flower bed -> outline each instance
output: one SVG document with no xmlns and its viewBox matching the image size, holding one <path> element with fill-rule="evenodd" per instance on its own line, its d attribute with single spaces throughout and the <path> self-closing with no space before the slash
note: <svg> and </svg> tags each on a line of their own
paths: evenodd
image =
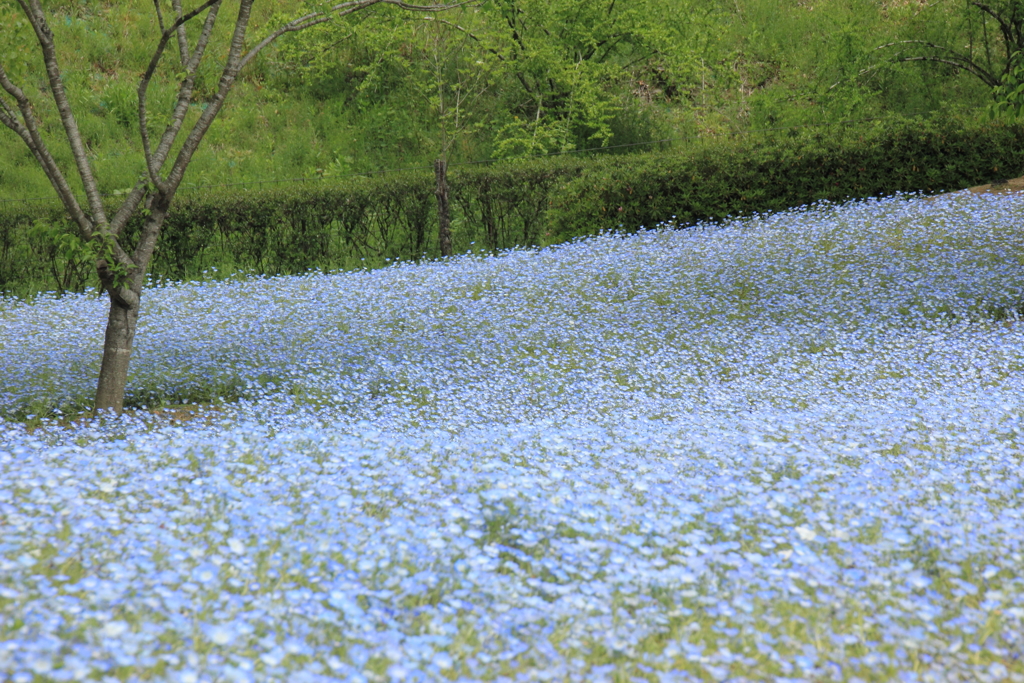
<svg viewBox="0 0 1024 683">
<path fill-rule="evenodd" d="M 1001 679 L 1024 676 L 1024 513 L 1021 469 L 1024 374 L 1020 196 L 958 195 L 928 200 L 906 197 L 814 207 L 689 231 L 653 230 L 626 237 L 607 234 L 556 247 L 360 272 L 160 287 L 147 292 L 130 382 L 132 410 L 121 418 L 71 422 L 58 416 L 87 406 L 99 357 L 104 303 L 88 296 L 0 305 L 0 407 L 8 416 L 0 434 L 0 678 L 13 680 L 512 680 Z M 146 407 L 192 402 L 197 419 L 176 421 Z"/>
</svg>

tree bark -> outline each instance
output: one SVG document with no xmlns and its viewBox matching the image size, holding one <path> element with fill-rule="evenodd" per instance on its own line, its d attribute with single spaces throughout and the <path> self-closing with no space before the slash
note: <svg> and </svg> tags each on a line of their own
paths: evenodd
<svg viewBox="0 0 1024 683">
<path fill-rule="evenodd" d="M 437 159 L 434 164 L 436 183 L 435 194 L 437 198 L 438 208 L 439 237 L 441 254 L 445 257 L 452 255 L 452 241 L 450 227 L 451 222 L 448 186 L 447 181 L 447 161 L 443 159 Z"/>
<path fill-rule="evenodd" d="M 144 225 L 135 250 L 131 256 L 132 267 L 124 281 L 119 282 L 107 263 L 101 260 L 97 265 L 97 269 L 110 301 L 101 367 L 97 385 L 95 407 L 97 411 L 111 410 L 118 414 L 122 412 L 129 367 L 140 310 L 141 296 L 146 274 L 173 196 L 158 192 L 157 196 L 151 197 L 146 206 L 150 213 Z"/>
<path fill-rule="evenodd" d="M 103 350 L 103 357 L 99 377 L 95 402 L 96 411 L 112 410 L 119 415 L 122 411 L 130 361 L 139 312 L 138 306 L 131 307 L 123 305 L 111 297 Z"/>
</svg>

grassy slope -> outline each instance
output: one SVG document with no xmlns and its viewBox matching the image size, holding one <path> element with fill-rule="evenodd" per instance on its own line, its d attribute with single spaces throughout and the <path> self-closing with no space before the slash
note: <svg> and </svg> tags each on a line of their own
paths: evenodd
<svg viewBox="0 0 1024 683">
<path fill-rule="evenodd" d="M 888 110 L 905 111 L 984 103 L 985 93 L 965 74 L 945 73 L 928 65 L 912 65 L 881 71 L 870 79 L 850 79 L 873 59 L 870 48 L 900 30 L 914 16 L 864 1 L 785 5 L 765 0 L 746 0 L 718 8 L 719 34 L 710 37 L 699 69 L 672 100 L 650 98 L 627 79 L 619 86 L 635 100 L 619 124 L 619 136 L 611 142 L 670 137 L 870 116 Z M 422 122 L 406 117 L 396 122 L 381 114 L 406 105 L 386 100 L 362 112 L 345 104 L 351 92 L 340 92 L 333 98 L 310 99 L 278 68 L 272 51 L 251 66 L 194 161 L 186 182 L 202 184 L 273 178 L 309 177 L 334 162 L 355 171 L 426 164 L 430 154 L 417 146 Z M 85 4 L 74 10 L 54 10 L 53 28 L 62 52 L 63 71 L 105 193 L 131 186 L 141 169 L 134 110 L 135 79 L 146 63 L 154 32 L 150 4 L 141 0 Z M 6 131 L 0 135 L 0 199 L 49 196 L 52 191 L 19 140 Z M 34 58 L 25 25 L 12 35 L 20 50 L 7 68 L 20 77 Z M 298 0 L 257 6 L 256 31 L 270 19 L 270 8 L 288 16 L 297 12 Z M 487 134 L 461 152 L 466 159 L 487 157 Z M 154 85 L 152 97 L 166 104 L 173 90 L 166 77 Z M 50 123 L 51 140 L 59 139 L 50 105 L 42 98 L 41 112 Z M 16 24 L 14 9 L 0 9 L 9 26 Z M 215 85 L 216 73 L 205 72 L 201 88 Z M 69 152 L 54 144 L 57 157 L 68 163 Z M 39 84 L 28 79 L 27 90 L 36 96 Z M 224 31 L 216 39 L 213 53 L 224 45 Z M 939 15 L 932 23 L 943 24 L 948 20 Z"/>
</svg>

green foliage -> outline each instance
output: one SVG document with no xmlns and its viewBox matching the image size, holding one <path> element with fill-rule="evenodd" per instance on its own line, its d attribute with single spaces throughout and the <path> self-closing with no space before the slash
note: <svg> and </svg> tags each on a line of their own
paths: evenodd
<svg viewBox="0 0 1024 683">
<path fill-rule="evenodd" d="M 977 122 L 949 114 L 931 119 L 894 118 L 867 128 L 811 129 L 799 135 L 783 133 L 714 140 L 681 151 L 623 156 L 560 157 L 452 167 L 449 177 L 455 252 L 494 251 L 520 246 L 550 244 L 609 230 L 631 231 L 668 222 L 680 228 L 700 221 L 778 210 L 814 202 L 906 192 L 941 192 L 1020 173 L 1024 166 L 1024 126 Z M 289 274 L 314 269 L 332 270 L 382 266 L 394 261 L 437 257 L 434 177 L 425 170 L 248 189 L 228 188 L 184 194 L 177 199 L 167 219 L 149 273 L 158 279 L 185 280 L 236 273 Z M 0 203 L 0 290 L 25 296 L 41 290 L 80 291 L 96 284 L 90 263 L 100 254 L 74 240 L 70 221 L 54 204 Z M 141 230 L 142 216 L 127 226 L 124 244 L 131 245 Z"/>
<path fill-rule="evenodd" d="M 937 192 L 958 189 L 1024 171 L 1024 127 L 977 123 L 950 114 L 932 119 L 895 118 L 868 128 L 814 129 L 797 136 L 768 136 L 758 139 L 712 141 L 690 153 L 670 155 L 639 155 L 626 159 L 606 159 L 588 165 L 578 177 L 558 187 L 548 216 L 556 241 L 605 230 L 634 230 L 641 226 L 653 227 L 673 217 L 676 225 L 687 225 L 703 220 L 778 210 L 822 200 L 839 201 L 854 197 L 882 196 L 900 192 Z"/>
<path fill-rule="evenodd" d="M 488 48 L 498 55 L 507 75 L 503 111 L 504 122 L 497 130 L 493 146 L 498 157 L 551 153 L 613 144 L 613 123 L 624 104 L 620 93 L 640 84 L 642 94 L 650 95 L 656 82 L 663 89 L 678 89 L 679 84 L 697 72 L 700 56 L 695 46 L 716 32 L 708 11 L 688 2 L 649 0 L 627 3 L 597 3 L 584 0 L 504 0 L 485 4 L 482 10 L 492 28 Z"/>
<path fill-rule="evenodd" d="M 479 158 L 486 152 L 504 158 L 639 141 L 629 124 L 638 120 L 650 131 L 653 110 L 637 118 L 637 109 L 651 109 L 651 93 L 678 92 L 684 80 L 695 77 L 700 61 L 694 50 L 713 34 L 714 11 L 679 6 L 678 0 L 652 0 L 604 5 L 582 0 L 506 0 L 439 14 L 410 16 L 384 7 L 282 40 L 276 55 L 280 87 L 325 102 L 344 102 L 351 109 L 350 118 L 369 132 L 386 126 L 390 143 L 400 139 L 407 153 L 426 154 L 436 145 L 411 145 L 406 139 L 413 130 L 426 138 L 436 138 L 433 128 L 454 126 L 453 118 L 469 116 L 480 134 L 462 158 Z"/>
<path fill-rule="evenodd" d="M 1018 173 L 1015 127 L 979 126 L 967 119 L 918 125 L 891 116 L 988 104 L 993 93 L 965 70 L 923 62 L 896 63 L 919 53 L 875 50 L 880 44 L 913 38 L 966 49 L 987 70 L 1004 73 L 992 114 L 1001 117 L 1024 113 L 1021 62 L 1006 63 L 1001 34 L 977 7 L 949 0 L 927 3 L 826 0 L 781 4 L 773 0 L 642 0 L 608 3 L 585 0 L 496 0 L 441 15 L 410 14 L 379 6 L 310 31 L 288 35 L 251 64 L 195 157 L 160 241 L 151 274 L 178 280 L 239 271 L 269 273 L 384 265 L 389 259 L 433 257 L 436 226 L 428 165 L 444 149 L 457 161 L 506 159 L 490 166 L 450 166 L 455 251 L 544 244 L 604 229 L 633 229 L 675 217 L 679 224 L 848 196 L 957 187 Z M 50 9 L 65 82 L 104 193 L 132 186 L 143 172 L 136 109 L 136 82 L 149 58 L 156 32 L 150 0 L 63 3 Z M 0 290 L 29 295 L 39 290 L 82 291 L 95 285 L 95 246 L 80 243 L 62 209 L 45 203 L 0 203 Z M 28 76 L 41 68 L 34 39 L 15 2 L 0 0 L 0 61 L 36 102 L 53 155 L 68 170 L 72 164 L 45 81 Z M 20 139 L 0 131 L 0 200 L 50 196 L 53 190 Z M 522 157 L 698 136 L 710 142 L 640 146 L 661 154 L 618 158 L 527 160 Z M 175 91 L 173 43 L 149 90 L 154 130 L 159 129 Z M 283 0 L 258 6 L 253 39 L 320 2 Z M 869 117 L 887 117 L 872 130 L 754 134 L 758 130 Z M 301 186 L 261 185 L 255 190 L 211 186 L 301 177 L 322 179 Z M 213 91 L 220 73 L 209 67 L 196 81 L 200 100 Z M 225 24 L 212 38 L 211 53 L 222 53 L 230 36 Z M 1003 14 L 1015 12 L 1021 0 L 998 0 L 991 6 Z M 368 177 L 353 174 L 418 167 L 423 171 Z M 197 118 L 204 104 L 198 102 L 185 125 Z M 129 226 L 129 243 L 141 227 Z"/>
<path fill-rule="evenodd" d="M 69 263 L 61 258 L 66 252 L 59 244 L 66 227 L 62 211 L 55 211 L 53 204 L 6 203 L 0 206 L 0 292 L 24 295 L 30 295 L 41 290 L 72 291 L 81 291 L 88 286 L 86 281 L 74 276 L 85 266 L 80 262 Z"/>
<path fill-rule="evenodd" d="M 779 3 L 774 0 L 593 2 L 589 0 L 500 0 L 438 16 L 451 24 L 447 39 L 460 44 L 459 58 L 449 60 L 445 73 L 449 86 L 483 75 L 488 91 L 459 109 L 470 116 L 470 128 L 451 149 L 453 161 L 507 158 L 691 136 L 730 134 L 757 129 L 943 108 L 950 101 L 966 106 L 987 104 L 990 94 L 971 74 L 926 63 L 891 64 L 894 53 L 875 52 L 877 45 L 913 36 L 952 45 L 998 48 L 998 34 L 978 21 L 982 13 L 947 0 L 928 4 L 850 0 Z M 288 35 L 252 62 L 192 163 L 185 182 L 203 185 L 324 175 L 339 178 L 348 174 L 429 165 L 438 154 L 438 115 L 425 93 L 433 32 L 425 16 L 377 7 L 309 31 Z M 62 3 L 50 9 L 67 87 L 105 193 L 132 185 L 143 170 L 135 110 L 135 88 L 151 52 L 156 29 L 149 0 Z M 26 76 L 40 69 L 36 43 L 15 2 L 0 0 L 0 56 L 10 74 L 37 101 L 51 149 L 66 169 L 71 157 L 60 141 L 60 125 L 42 81 Z M 0 199 L 43 197 L 53 191 L 18 138 L 0 131 Z M 149 93 L 155 130 L 170 105 L 176 48 L 172 43 Z M 317 3 L 282 0 L 257 6 L 253 39 Z M 196 83 L 200 99 L 209 95 L 220 73 L 207 65 Z M 212 54 L 223 53 L 229 35 L 224 27 L 213 36 Z M 1001 50 L 990 48 L 996 70 Z"/>
<path fill-rule="evenodd" d="M 1005 118 L 1013 120 L 1024 117 L 1024 53 L 1018 51 L 1012 55 L 1009 67 L 1004 75 L 1000 84 L 994 89 L 993 96 L 995 100 L 989 109 L 989 119 Z"/>
<path fill-rule="evenodd" d="M 29 244 L 46 258 L 57 292 L 62 294 L 67 292 L 82 291 L 90 281 L 98 252 L 95 242 L 86 242 L 75 232 L 69 232 L 67 225 L 43 218 L 37 218 L 32 226 L 25 232 Z"/>
</svg>

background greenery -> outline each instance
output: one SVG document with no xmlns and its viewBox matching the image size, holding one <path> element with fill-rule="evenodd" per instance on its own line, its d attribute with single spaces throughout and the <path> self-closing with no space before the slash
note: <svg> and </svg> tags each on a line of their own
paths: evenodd
<svg viewBox="0 0 1024 683">
<path fill-rule="evenodd" d="M 980 66 L 1000 75 L 1012 61 L 994 19 L 962 0 L 913 1 L 639 0 L 630 3 L 590 0 L 491 0 L 439 15 L 417 15 L 375 8 L 319 29 L 287 36 L 251 64 L 191 165 L 176 217 L 171 219 L 153 272 L 162 277 L 197 277 L 212 267 L 273 272 L 380 264 L 390 258 L 434 255 L 428 166 L 440 156 L 452 163 L 456 247 L 496 249 L 518 244 L 547 243 L 621 224 L 628 229 L 677 216 L 680 222 L 812 201 L 906 190 L 938 190 L 1020 174 L 1017 133 L 982 123 L 993 88 L 967 69 L 917 58 L 929 52 L 911 40 L 965 48 Z M 76 0 L 50 7 L 67 83 L 100 181 L 112 201 L 142 173 L 134 92 L 157 33 L 149 0 Z M 89 285 L 90 275 L 57 207 L 29 199 L 52 196 L 50 186 L 20 139 L 6 131 L 0 135 L 0 291 L 76 290 Z M 59 133 L 30 33 L 12 0 L 0 0 L 4 39 L 0 59 L 38 103 L 58 158 L 70 166 L 70 153 L 58 145 Z M 254 36 L 300 13 L 313 2 L 283 0 L 258 6 Z M 150 89 L 152 101 L 169 103 L 175 86 L 172 69 Z M 219 76 L 212 68 L 199 78 L 197 112 Z M 992 6 L 1005 13 L 1016 11 L 1020 0 L 1000 0 Z M 227 43 L 225 26 L 213 51 Z M 483 171 L 476 161 L 502 162 Z"/>
</svg>

